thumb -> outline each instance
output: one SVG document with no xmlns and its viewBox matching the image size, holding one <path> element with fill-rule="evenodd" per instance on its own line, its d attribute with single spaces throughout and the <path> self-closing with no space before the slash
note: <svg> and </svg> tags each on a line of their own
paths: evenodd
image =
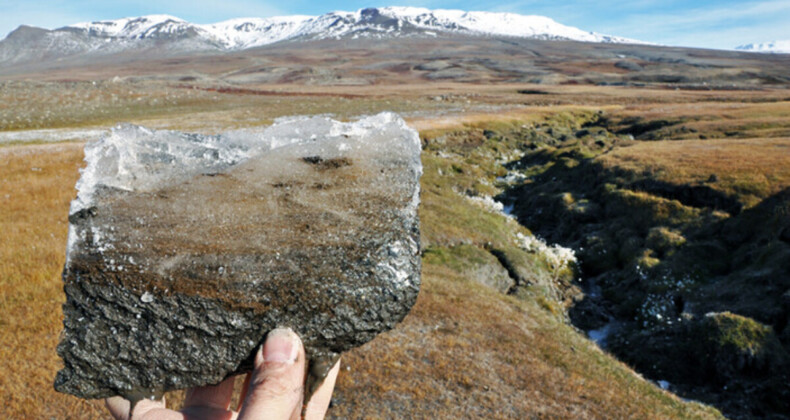
<svg viewBox="0 0 790 420">
<path fill-rule="evenodd" d="M 265 343 L 259 350 L 255 358 L 255 366 L 250 382 L 246 397 L 239 414 L 238 420 L 274 419 L 279 420 L 298 418 L 301 414 L 304 386 L 305 364 L 305 355 L 302 343 L 298 336 L 289 328 L 277 328 L 269 333 Z"/>
</svg>

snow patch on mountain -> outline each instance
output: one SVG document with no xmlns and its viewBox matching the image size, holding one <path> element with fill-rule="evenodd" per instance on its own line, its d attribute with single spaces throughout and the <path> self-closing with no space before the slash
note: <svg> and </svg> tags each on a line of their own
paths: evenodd
<svg viewBox="0 0 790 420">
<path fill-rule="evenodd" d="M 478 34 L 513 36 L 514 37 L 564 39 L 592 42 L 640 43 L 639 41 L 599 34 L 564 25 L 544 16 L 504 13 L 482 12 L 455 10 L 431 10 L 422 8 L 406 7 L 388 7 L 379 9 L 382 14 L 403 20 L 422 28 L 441 30 L 447 28 L 458 30 L 464 30 Z"/>
<path fill-rule="evenodd" d="M 179 18 L 168 15 L 147 15 L 149 16 L 136 17 L 94 22 L 85 22 L 67 26 L 67 28 L 86 31 L 91 35 L 105 37 L 132 38 L 145 38 L 151 36 L 154 32 L 163 33 L 176 33 L 191 24 Z"/>
<path fill-rule="evenodd" d="M 777 40 L 779 41 L 774 41 L 762 43 L 756 43 L 741 45 L 734 48 L 737 50 L 750 52 L 771 53 L 785 53 L 790 54 L 790 40 Z"/>
<path fill-rule="evenodd" d="M 269 18 L 246 18 L 234 19 L 212 24 L 195 26 L 204 31 L 220 43 L 227 49 L 238 50 L 270 44 L 295 37 L 304 29 L 305 23 L 311 20 L 312 16 L 295 15 Z"/>
</svg>

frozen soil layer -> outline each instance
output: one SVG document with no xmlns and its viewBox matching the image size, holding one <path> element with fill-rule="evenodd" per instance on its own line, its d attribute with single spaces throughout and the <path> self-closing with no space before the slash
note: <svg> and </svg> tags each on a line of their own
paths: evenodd
<svg viewBox="0 0 790 420">
<path fill-rule="evenodd" d="M 71 208 L 67 260 L 63 275 L 66 294 L 64 332 L 58 350 L 66 365 L 56 378 L 56 389 L 91 399 L 119 394 L 135 400 L 165 391 L 218 382 L 229 375 L 250 370 L 252 355 L 268 331 L 279 325 L 291 326 L 301 335 L 311 359 L 311 374 L 319 379 L 337 353 L 362 344 L 398 323 L 412 307 L 420 288 L 418 200 L 421 170 L 419 136 L 394 114 L 381 114 L 352 123 L 341 123 L 320 117 L 283 120 L 264 130 L 206 136 L 122 126 L 103 139 L 86 147 L 87 165 L 78 184 L 79 193 Z"/>
</svg>

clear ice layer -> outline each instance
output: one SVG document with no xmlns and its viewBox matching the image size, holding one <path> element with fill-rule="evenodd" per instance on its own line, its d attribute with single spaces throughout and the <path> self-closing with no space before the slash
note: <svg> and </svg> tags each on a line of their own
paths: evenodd
<svg viewBox="0 0 790 420">
<path fill-rule="evenodd" d="M 91 207 L 95 190 L 102 186 L 129 191 L 148 191 L 177 183 L 199 174 L 207 174 L 219 172 L 273 149 L 299 144 L 320 143 L 322 147 L 335 148 L 335 155 L 363 140 L 371 147 L 384 148 L 396 143 L 401 152 L 412 152 L 420 150 L 419 134 L 409 127 L 397 114 L 385 112 L 348 123 L 339 122 L 326 117 L 286 117 L 277 119 L 273 125 L 263 129 L 238 130 L 219 135 L 204 135 L 165 130 L 154 130 L 130 124 L 118 125 L 106 136 L 95 142 L 89 143 L 85 149 L 85 159 L 87 166 L 81 171 L 82 175 L 77 184 L 78 196 L 71 204 L 70 214 Z M 421 166 L 417 156 L 417 166 Z"/>
</svg>

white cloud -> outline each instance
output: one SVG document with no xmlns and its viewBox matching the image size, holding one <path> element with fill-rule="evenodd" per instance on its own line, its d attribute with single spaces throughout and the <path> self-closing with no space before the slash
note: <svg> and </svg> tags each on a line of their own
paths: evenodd
<svg viewBox="0 0 790 420">
<path fill-rule="evenodd" d="M 618 22 L 610 21 L 595 30 L 638 39 L 671 45 L 729 49 L 744 43 L 790 38 L 790 30 L 788 26 L 790 19 L 790 2 L 783 0 L 764 1 L 744 3 L 737 6 L 725 6 L 714 8 L 697 8 L 679 12 L 655 14 L 638 14 L 630 15 Z"/>
</svg>

